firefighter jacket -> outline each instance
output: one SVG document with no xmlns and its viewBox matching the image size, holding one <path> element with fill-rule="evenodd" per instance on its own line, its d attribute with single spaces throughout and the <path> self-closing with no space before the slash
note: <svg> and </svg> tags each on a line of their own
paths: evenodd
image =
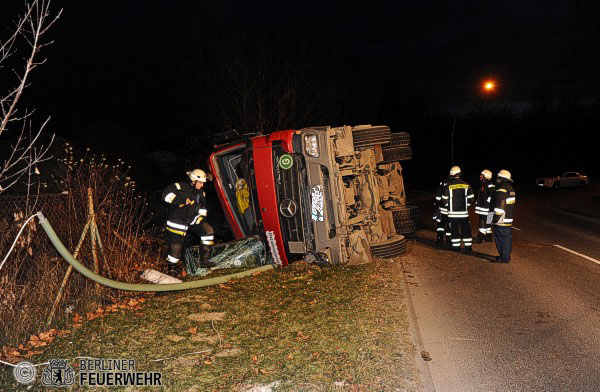
<svg viewBox="0 0 600 392">
<path fill-rule="evenodd" d="M 436 195 L 435 199 L 434 206 L 438 208 L 435 214 L 437 216 L 439 212 L 443 215 L 447 215 L 447 210 L 444 206 L 444 203 L 442 202 L 442 198 L 444 191 L 444 190 L 448 183 L 449 179 L 443 179 L 439 184 L 436 190 Z"/>
<path fill-rule="evenodd" d="M 442 202 L 444 203 L 444 207 L 447 211 L 448 218 L 468 218 L 468 208 L 471 204 L 474 198 L 474 195 L 471 186 L 460 178 L 451 178 L 445 187 L 442 196 Z"/>
<path fill-rule="evenodd" d="M 506 179 L 501 179 L 499 184 L 496 184 L 495 191 L 492 195 L 490 205 L 490 212 L 494 212 L 493 216 L 492 223 L 501 226 L 511 226 L 513 222 L 515 202 L 515 191 L 510 180 Z"/>
<path fill-rule="evenodd" d="M 170 185 L 165 189 L 162 195 L 163 201 L 168 204 L 166 229 L 176 234 L 185 235 L 189 225 L 198 224 L 207 214 L 205 194 L 203 190 L 197 190 L 192 188 L 189 183 L 179 182 Z M 191 200 L 191 204 L 186 204 L 187 199 Z"/>
<path fill-rule="evenodd" d="M 475 213 L 483 216 L 487 216 L 491 199 L 491 195 L 493 194 L 495 187 L 492 181 L 486 180 L 481 182 L 475 204 Z"/>
</svg>

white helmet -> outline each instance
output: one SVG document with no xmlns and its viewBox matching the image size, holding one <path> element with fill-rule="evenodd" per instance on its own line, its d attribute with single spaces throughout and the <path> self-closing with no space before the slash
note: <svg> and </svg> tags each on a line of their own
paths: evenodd
<svg viewBox="0 0 600 392">
<path fill-rule="evenodd" d="M 506 179 L 511 180 L 511 173 L 509 171 L 502 169 L 504 170 L 500 170 L 498 174 L 498 177 L 501 177 Z"/>
<path fill-rule="evenodd" d="M 484 169 L 481 173 L 485 179 L 490 180 L 492 177 L 492 172 L 490 170 Z"/>
<path fill-rule="evenodd" d="M 199 169 L 195 169 L 195 170 L 186 173 L 190 179 L 190 180 L 195 181 L 206 182 L 207 178 L 206 174 L 203 170 Z"/>
<path fill-rule="evenodd" d="M 461 170 L 459 166 L 453 166 L 450 170 L 449 174 L 451 175 L 449 176 L 454 176 L 460 174 L 461 172 Z"/>
</svg>

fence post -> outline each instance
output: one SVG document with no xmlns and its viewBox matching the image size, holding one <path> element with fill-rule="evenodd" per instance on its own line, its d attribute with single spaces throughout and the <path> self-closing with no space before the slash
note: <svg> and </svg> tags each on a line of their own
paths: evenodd
<svg viewBox="0 0 600 392">
<path fill-rule="evenodd" d="M 99 267 L 97 254 L 96 247 L 97 246 L 96 231 L 97 228 L 95 220 L 94 208 L 92 192 L 92 188 L 88 188 L 88 200 L 89 210 L 90 230 L 90 237 L 92 254 L 94 266 L 94 272 L 99 275 Z M 96 282 L 96 292 L 99 296 L 100 292 L 100 284 Z"/>
<path fill-rule="evenodd" d="M 66 272 L 61 285 L 58 292 L 51 311 L 46 323 L 46 327 L 48 327 L 52 321 L 57 308 L 61 298 L 68 279 L 69 278 L 73 268 L 70 264 Z M 90 222 L 89 218 L 83 230 L 82 234 L 74 252 L 73 256 L 76 258 L 80 250 L 88 230 L 90 227 Z"/>
</svg>

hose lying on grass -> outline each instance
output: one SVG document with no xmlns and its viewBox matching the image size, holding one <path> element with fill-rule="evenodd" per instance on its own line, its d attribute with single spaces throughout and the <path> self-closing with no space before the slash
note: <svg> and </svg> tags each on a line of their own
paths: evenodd
<svg viewBox="0 0 600 392">
<path fill-rule="evenodd" d="M 131 291 L 146 291 L 150 292 L 169 291 L 177 291 L 209 286 L 224 283 L 232 279 L 248 276 L 256 272 L 268 271 L 274 269 L 275 265 L 270 264 L 244 271 L 228 275 L 205 279 L 173 284 L 137 284 L 121 282 L 106 278 L 93 272 L 77 260 L 72 255 L 63 244 L 41 211 L 36 214 L 41 225 L 54 246 L 65 260 L 70 264 L 79 272 L 91 280 L 112 288 Z"/>
</svg>

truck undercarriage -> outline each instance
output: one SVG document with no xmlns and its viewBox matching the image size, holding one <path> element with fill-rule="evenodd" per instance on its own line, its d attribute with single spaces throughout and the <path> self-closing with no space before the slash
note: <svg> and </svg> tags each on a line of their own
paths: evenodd
<svg viewBox="0 0 600 392">
<path fill-rule="evenodd" d="M 372 261 L 372 257 L 394 257 L 404 252 L 406 248 L 404 233 L 414 231 L 420 220 L 418 208 L 407 206 L 402 170 L 400 162 L 411 157 L 409 134 L 403 133 L 391 133 L 387 126 L 312 127 L 296 131 L 281 131 L 249 138 L 217 147 L 209 161 L 215 180 L 216 189 L 232 230 L 237 238 L 255 234 L 262 234 L 269 245 L 275 261 L 284 265 L 298 259 L 334 264 L 359 264 Z"/>
</svg>

